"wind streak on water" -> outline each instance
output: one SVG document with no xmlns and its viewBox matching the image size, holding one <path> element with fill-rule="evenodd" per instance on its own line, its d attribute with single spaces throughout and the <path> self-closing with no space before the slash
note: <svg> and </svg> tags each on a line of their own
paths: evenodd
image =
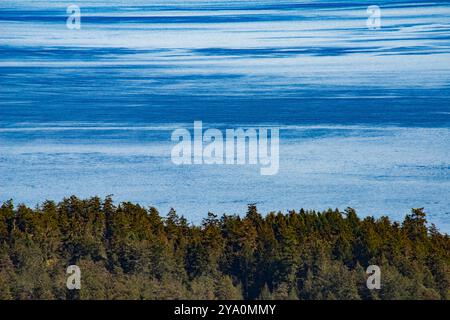
<svg viewBox="0 0 450 320">
<path fill-rule="evenodd" d="M 303 207 L 318 208 L 354 206 L 364 214 L 388 214 L 397 219 L 414 206 L 425 206 L 432 221 L 449 231 L 449 151 L 450 5 L 448 1 L 412 3 L 405 1 L 376 1 L 382 11 L 382 29 L 369 31 L 366 26 L 368 1 L 119 1 L 75 1 L 82 9 L 82 30 L 66 29 L 66 1 L 10 1 L 0 3 L 0 201 L 11 197 L 32 204 L 46 197 L 57 199 L 72 193 L 88 196 L 114 194 L 121 199 L 156 205 L 166 212 L 172 205 L 195 222 L 209 210 L 243 212 L 246 203 L 258 201 L 262 211 Z M 195 120 L 202 120 L 205 125 L 222 128 L 276 124 L 282 126 L 280 175 L 262 178 L 254 167 L 175 167 L 170 162 L 170 133 L 173 128 L 190 125 Z"/>
</svg>

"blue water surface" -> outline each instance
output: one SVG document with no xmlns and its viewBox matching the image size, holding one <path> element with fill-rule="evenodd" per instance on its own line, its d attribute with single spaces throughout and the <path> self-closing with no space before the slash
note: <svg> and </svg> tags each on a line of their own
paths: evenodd
<svg viewBox="0 0 450 320">
<path fill-rule="evenodd" d="M 59 200 L 73 193 L 83 197 L 114 194 L 116 201 L 128 200 L 158 207 L 164 215 L 172 206 L 194 223 L 199 223 L 209 210 L 218 213 L 244 213 L 248 203 L 256 203 L 262 212 L 305 208 L 318 209 L 355 207 L 361 215 L 386 215 L 398 221 L 414 207 L 425 207 L 429 220 L 446 232 L 450 232 L 450 18 L 450 1 L 340 1 L 320 0 L 302 1 L 146 0 L 74 1 L 2 0 L 0 6 L 0 202 L 10 199 L 32 205 L 47 199 Z M 261 176 L 258 165 L 224 166 L 217 165 L 175 166 L 170 159 L 172 130 L 182 127 L 190 128 L 195 120 L 203 121 L 204 126 L 222 129 L 242 127 L 275 126 L 281 129 L 280 169 L 276 176 Z M 82 13 L 80 31 L 66 28 L 67 6 L 78 4 Z M 367 28 L 367 6 L 375 4 L 381 8 L 381 30 Z"/>
</svg>

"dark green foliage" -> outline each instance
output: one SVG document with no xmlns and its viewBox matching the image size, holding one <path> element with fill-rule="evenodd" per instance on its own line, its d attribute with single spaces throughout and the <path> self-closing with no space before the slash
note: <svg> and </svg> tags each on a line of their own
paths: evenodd
<svg viewBox="0 0 450 320">
<path fill-rule="evenodd" d="M 164 219 L 155 208 L 146 208 L 128 201 L 115 206 L 110 196 L 103 200 L 96 197 L 84 200 L 72 196 L 57 204 L 49 200 L 33 210 L 21 204 L 15 208 L 10 200 L 0 206 L 0 299 L 254 299 L 450 299 L 450 236 L 439 233 L 434 225 L 428 228 L 423 209 L 413 209 L 401 224 L 391 221 L 386 217 L 360 219 L 350 207 L 343 213 L 338 210 L 319 212 L 301 210 L 285 214 L 272 212 L 263 217 L 259 214 L 255 205 L 250 205 L 245 217 L 224 215 L 220 218 L 210 212 L 200 225 L 190 225 L 172 209 Z M 78 265 L 82 273 L 82 288 L 78 291 L 67 291 L 65 269 L 72 264 Z M 382 290 L 369 290 L 366 286 L 366 268 L 372 264 L 380 266 L 382 273 Z"/>
</svg>

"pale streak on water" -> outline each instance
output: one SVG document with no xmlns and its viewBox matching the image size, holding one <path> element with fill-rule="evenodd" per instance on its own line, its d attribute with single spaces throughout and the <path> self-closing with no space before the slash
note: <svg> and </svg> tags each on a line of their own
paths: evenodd
<svg viewBox="0 0 450 320">
<path fill-rule="evenodd" d="M 47 198 L 58 200 L 71 194 L 83 196 L 114 194 L 117 201 L 128 200 L 156 206 L 165 214 L 172 206 L 191 221 L 198 222 L 208 212 L 244 213 L 247 203 L 257 203 L 261 211 L 297 209 L 301 207 L 319 209 L 353 206 L 363 215 L 386 215 L 399 220 L 413 207 L 425 207 L 431 221 L 444 231 L 450 232 L 449 132 L 450 128 L 450 2 L 368 1 L 145 1 L 141 0 L 75 1 L 82 9 L 82 31 L 66 29 L 66 1 L 2 0 L 0 6 L 0 202 L 10 198 L 33 205 Z M 193 120 L 202 120 L 206 126 L 225 128 L 276 124 L 282 128 L 280 173 L 275 176 L 261 176 L 256 166 L 174 166 L 170 160 L 170 133 L 175 127 L 192 125 Z M 382 8 L 382 30 L 366 29 L 366 7 L 375 4 Z"/>
</svg>

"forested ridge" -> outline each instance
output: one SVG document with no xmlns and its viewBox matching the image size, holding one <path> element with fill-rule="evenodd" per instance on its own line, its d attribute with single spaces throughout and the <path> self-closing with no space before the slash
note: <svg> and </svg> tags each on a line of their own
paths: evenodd
<svg viewBox="0 0 450 320">
<path fill-rule="evenodd" d="M 12 201 L 4 202 L 0 209 L 0 299 L 450 299 L 450 237 L 427 224 L 424 209 L 415 209 L 401 222 L 394 222 L 385 217 L 376 219 L 372 217 L 360 218 L 353 209 L 319 212 L 302 210 L 261 215 L 255 205 L 249 205 L 246 216 L 225 215 L 218 217 L 210 212 L 200 225 L 190 224 L 173 209 L 163 218 L 155 208 L 147 208 L 128 202 L 114 204 L 111 197 L 82 199 L 73 196 L 58 203 L 47 201 L 33 209 L 23 205 L 14 206 Z M 82 290 L 67 290 L 66 285 L 66 267 L 75 264 L 81 268 Z M 366 285 L 366 267 L 374 264 L 381 268 L 381 290 L 369 290 Z"/>
</svg>

